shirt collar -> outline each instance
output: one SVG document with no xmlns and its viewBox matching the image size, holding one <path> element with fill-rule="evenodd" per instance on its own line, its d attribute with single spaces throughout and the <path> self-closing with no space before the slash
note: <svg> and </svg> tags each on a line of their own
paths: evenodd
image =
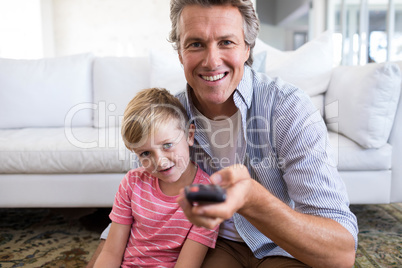
<svg viewBox="0 0 402 268">
<path fill-rule="evenodd" d="M 252 98 L 253 92 L 253 85 L 254 71 L 249 66 L 245 65 L 244 68 L 243 76 L 237 88 L 234 93 L 234 99 L 235 103 L 238 108 L 242 105 L 237 101 L 241 100 L 246 104 L 248 109 L 251 107 Z M 236 95 L 239 97 L 241 98 L 237 98 Z"/>
</svg>

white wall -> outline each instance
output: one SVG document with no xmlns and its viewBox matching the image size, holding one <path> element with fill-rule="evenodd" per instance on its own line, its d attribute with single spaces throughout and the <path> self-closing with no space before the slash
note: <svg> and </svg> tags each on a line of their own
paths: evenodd
<svg viewBox="0 0 402 268">
<path fill-rule="evenodd" d="M 257 10 L 261 23 L 260 38 L 266 43 L 280 50 L 294 50 L 294 33 L 307 33 L 310 40 L 316 37 L 325 30 L 326 4 L 326 0 L 257 0 Z M 313 9 L 310 8 L 310 3 L 312 3 Z"/>
<path fill-rule="evenodd" d="M 257 0 L 257 11 L 261 25 L 259 38 L 269 45 L 281 50 L 294 50 L 293 37 L 294 32 L 308 32 L 308 24 L 309 0 Z"/>
<path fill-rule="evenodd" d="M 31 59 L 43 57 L 42 26 L 41 19 L 40 0 L 0 0 L 0 57 L 11 58 L 16 58 L 20 59 L 24 58 Z"/>
<path fill-rule="evenodd" d="M 97 56 L 136 56 L 147 55 L 151 47 L 166 51 L 173 51 L 171 45 L 167 40 L 171 25 L 169 17 L 169 0 L 19 0 L 0 0 L 0 57 L 29 58 L 60 56 L 89 52 L 93 53 Z M 267 43 L 279 49 L 286 50 L 292 49 L 292 29 L 261 23 L 260 38 Z M 1 3 L 7 3 L 8 9 L 1 9 Z M 253 0 L 254 5 L 267 0 Z M 268 9 L 272 8 L 268 4 Z M 17 29 L 17 25 L 22 26 Z M 270 16 L 274 15 L 271 11 Z"/>
<path fill-rule="evenodd" d="M 146 55 L 150 48 L 157 48 L 165 50 L 173 51 L 171 45 L 167 40 L 170 29 L 169 8 L 169 1 L 164 0 L 59 0 L 52 0 L 55 56 L 60 56 L 86 52 L 91 52 L 98 56 L 135 56 Z"/>
<path fill-rule="evenodd" d="M 287 33 L 286 29 L 280 27 L 276 27 L 268 24 L 262 23 L 260 25 L 260 29 L 259 38 L 263 41 L 271 46 L 280 50 L 286 50 L 286 37 Z"/>
</svg>

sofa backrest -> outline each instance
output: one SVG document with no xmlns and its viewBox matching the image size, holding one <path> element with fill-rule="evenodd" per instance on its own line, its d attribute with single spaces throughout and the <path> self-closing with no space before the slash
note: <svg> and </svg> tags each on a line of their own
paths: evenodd
<svg viewBox="0 0 402 268">
<path fill-rule="evenodd" d="M 120 123 L 126 106 L 137 92 L 150 86 L 149 75 L 150 70 L 148 57 L 99 57 L 94 59 L 93 68 L 93 87 L 94 121 L 93 123 L 94 127 L 101 127 L 115 126 Z"/>
<path fill-rule="evenodd" d="M 90 53 L 71 56 L 56 58 L 33 60 L 0 59 L 0 129 L 13 128 L 42 127 L 64 127 L 68 112 L 78 104 L 88 103 L 92 102 L 92 61 L 93 57 Z M 69 123 L 75 126 L 92 126 L 92 111 L 89 109 L 81 109 L 76 112 L 74 117 L 71 117 Z"/>
</svg>

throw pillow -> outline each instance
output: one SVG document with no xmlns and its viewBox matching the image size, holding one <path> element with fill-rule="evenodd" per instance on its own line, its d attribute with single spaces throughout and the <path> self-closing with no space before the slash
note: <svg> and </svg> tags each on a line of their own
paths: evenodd
<svg viewBox="0 0 402 268">
<path fill-rule="evenodd" d="M 265 51 L 263 51 L 256 53 L 253 51 L 253 62 L 252 67 L 255 71 L 264 73 L 265 72 L 266 62 L 266 58 L 267 52 Z"/>
<path fill-rule="evenodd" d="M 384 63 L 380 64 L 375 63 L 362 66 L 340 66 L 334 69 L 327 93 L 325 99 L 325 118 L 328 124 L 328 128 L 333 131 L 337 131 L 347 137 L 353 140 L 365 148 L 378 148 L 384 145 L 387 141 L 391 131 L 396 111 L 401 89 L 401 73 L 397 64 L 391 63 Z"/>
<path fill-rule="evenodd" d="M 0 59 L 0 128 L 54 127 L 60 127 L 65 125 L 84 126 L 92 126 L 92 112 L 85 104 L 92 102 L 91 75 L 92 55 L 88 54 L 83 54 L 71 56 L 45 59 L 33 60 Z"/>
<path fill-rule="evenodd" d="M 314 96 L 326 92 L 331 77 L 331 73 L 333 66 L 333 54 L 332 31 L 326 31 L 314 39 L 308 42 L 296 50 L 294 51 L 281 51 L 266 44 L 258 38 L 254 50 L 254 54 L 258 54 L 262 51 L 266 51 L 266 62 L 265 73 L 271 77 L 279 77 L 285 81 L 294 84 L 306 92 L 310 96 Z"/>
</svg>

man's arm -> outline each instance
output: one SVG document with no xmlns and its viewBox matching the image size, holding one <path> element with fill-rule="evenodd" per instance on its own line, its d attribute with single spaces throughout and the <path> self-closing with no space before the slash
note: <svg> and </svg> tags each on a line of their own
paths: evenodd
<svg viewBox="0 0 402 268">
<path fill-rule="evenodd" d="M 131 228 L 131 225 L 125 225 L 112 222 L 109 234 L 104 246 L 96 261 L 94 266 L 95 268 L 104 267 L 120 267 L 122 260 L 124 252 L 126 248 L 127 243 Z"/>
<path fill-rule="evenodd" d="M 202 244 L 197 242 L 190 239 L 186 239 L 185 243 L 184 243 L 179 255 L 178 259 L 176 263 L 175 268 L 197 268 L 201 267 L 203 261 L 208 250 L 208 247 Z"/>
<path fill-rule="evenodd" d="M 297 259 L 313 267 L 352 267 L 355 259 L 355 244 L 353 236 L 341 225 L 334 220 L 300 213 L 292 209 L 274 196 L 259 183 L 251 179 L 246 167 L 237 165 L 222 170 L 212 175 L 210 179 L 226 188 L 228 197 L 224 203 L 194 207 L 187 202 L 183 195 L 179 198 L 179 202 L 190 221 L 196 225 L 212 228 L 229 218 L 236 212 L 242 215 L 260 231 Z"/>
</svg>

